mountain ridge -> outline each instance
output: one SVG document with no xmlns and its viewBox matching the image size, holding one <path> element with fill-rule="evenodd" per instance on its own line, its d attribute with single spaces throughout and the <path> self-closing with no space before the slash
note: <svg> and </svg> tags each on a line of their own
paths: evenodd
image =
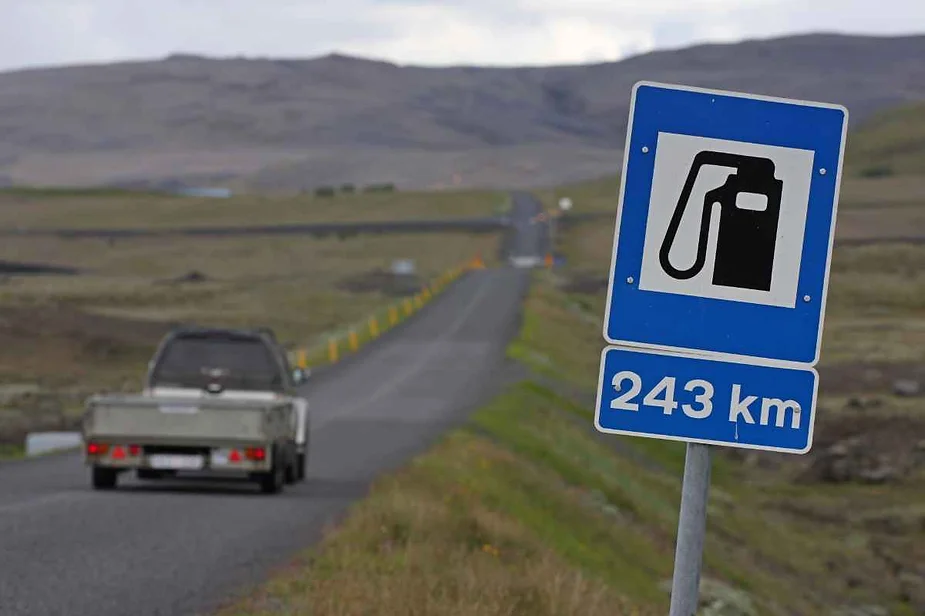
<svg viewBox="0 0 925 616">
<path fill-rule="evenodd" d="M 925 34 L 888 37 L 817 33 L 725 43 L 709 43 L 636 55 L 619 61 L 551 66 L 502 67 L 405 65 L 335 52 L 304 59 L 214 57 L 178 52 L 158 60 L 29 69 L 0 73 L 0 174 L 20 184 L 78 184 L 187 179 L 269 190 L 309 189 L 320 184 L 390 182 L 409 189 L 449 185 L 499 187 L 537 186 L 606 174 L 619 165 L 632 84 L 641 79 L 845 104 L 853 125 L 884 109 L 925 100 Z"/>
</svg>

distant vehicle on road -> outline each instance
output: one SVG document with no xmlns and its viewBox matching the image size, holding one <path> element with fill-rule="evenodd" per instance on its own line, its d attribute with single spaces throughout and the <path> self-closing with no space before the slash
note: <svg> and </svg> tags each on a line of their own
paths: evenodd
<svg viewBox="0 0 925 616">
<path fill-rule="evenodd" d="M 297 390 L 308 378 L 303 370 L 291 367 L 286 353 L 269 329 L 247 330 L 220 328 L 183 327 L 170 332 L 161 342 L 149 364 L 144 390 L 138 394 L 100 394 L 87 399 L 82 428 L 86 464 L 91 468 L 94 489 L 113 489 L 120 474 L 134 469 L 139 479 L 158 479 L 186 472 L 242 475 L 258 483 L 264 493 L 278 493 L 284 485 L 305 479 L 309 442 L 308 402 Z"/>
</svg>

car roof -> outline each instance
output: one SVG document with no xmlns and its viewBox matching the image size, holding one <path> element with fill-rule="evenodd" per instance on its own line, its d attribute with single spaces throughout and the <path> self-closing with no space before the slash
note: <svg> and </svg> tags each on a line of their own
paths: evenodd
<svg viewBox="0 0 925 616">
<path fill-rule="evenodd" d="M 276 340 L 274 332 L 268 328 L 258 328 L 254 329 L 187 325 L 174 328 L 169 334 L 170 338 L 224 338 L 253 339 L 268 340 L 275 344 Z"/>
</svg>

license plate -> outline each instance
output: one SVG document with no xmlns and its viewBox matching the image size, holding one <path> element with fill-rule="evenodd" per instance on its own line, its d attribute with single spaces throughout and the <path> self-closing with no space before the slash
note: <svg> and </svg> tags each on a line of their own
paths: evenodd
<svg viewBox="0 0 925 616">
<path fill-rule="evenodd" d="M 149 458 L 149 463 L 152 468 L 158 469 L 181 470 L 197 470 L 203 468 L 203 460 L 202 456 L 188 455 L 151 455 Z"/>
<path fill-rule="evenodd" d="M 189 405 L 160 405 L 158 408 L 161 413 L 170 414 L 195 414 L 199 412 L 199 408 L 197 406 Z"/>
</svg>

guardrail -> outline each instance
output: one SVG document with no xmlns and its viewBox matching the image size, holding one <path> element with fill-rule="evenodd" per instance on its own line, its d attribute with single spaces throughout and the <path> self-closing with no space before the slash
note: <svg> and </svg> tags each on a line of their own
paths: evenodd
<svg viewBox="0 0 925 616">
<path fill-rule="evenodd" d="M 298 348 L 290 353 L 290 360 L 300 368 L 305 368 L 336 363 L 382 335 L 389 330 L 413 316 L 466 272 L 475 269 L 484 269 L 485 265 L 480 254 L 460 265 L 446 271 L 428 283 L 417 293 L 385 307 L 360 322 L 346 328 L 340 333 L 327 336 L 325 341 L 311 347 Z"/>
</svg>

